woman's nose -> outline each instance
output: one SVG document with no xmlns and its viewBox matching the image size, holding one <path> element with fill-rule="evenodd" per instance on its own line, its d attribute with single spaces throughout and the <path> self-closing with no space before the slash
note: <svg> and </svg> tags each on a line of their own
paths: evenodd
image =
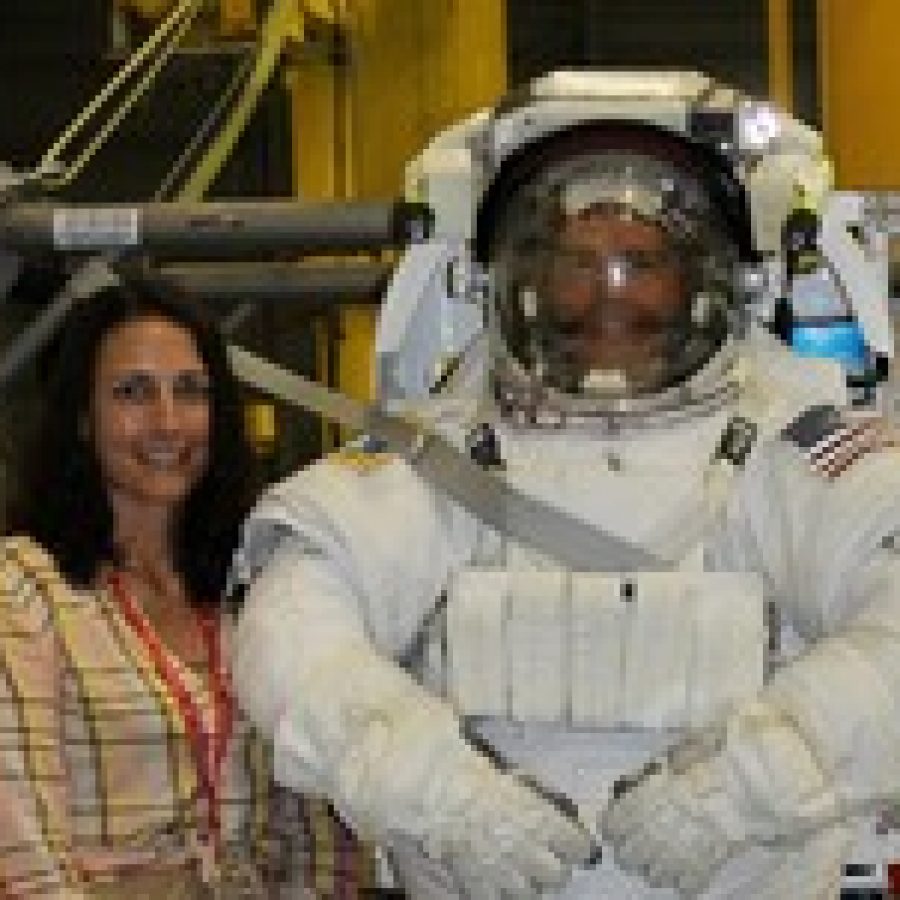
<svg viewBox="0 0 900 900">
<path fill-rule="evenodd" d="M 154 425 L 161 430 L 166 432 L 175 430 L 179 423 L 179 412 L 177 399 L 171 386 L 161 385 L 156 394 L 152 409 Z"/>
</svg>

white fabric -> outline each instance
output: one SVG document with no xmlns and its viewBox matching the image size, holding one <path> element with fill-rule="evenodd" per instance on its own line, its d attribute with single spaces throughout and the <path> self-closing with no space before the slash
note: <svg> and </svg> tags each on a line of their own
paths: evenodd
<svg viewBox="0 0 900 900">
<path fill-rule="evenodd" d="M 776 673 L 760 698 L 793 724 L 830 774 L 843 805 L 851 809 L 869 808 L 887 799 L 896 799 L 900 776 L 900 644 L 900 571 L 896 554 L 881 547 L 882 539 L 898 529 L 900 510 L 900 457 L 894 448 L 864 457 L 832 483 L 804 471 L 789 478 L 790 447 L 780 447 L 754 467 L 753 477 L 769 481 L 783 502 L 766 506 L 765 496 L 747 493 L 737 498 L 730 515 L 731 527 L 724 531 L 716 553 L 718 565 L 732 565 L 737 555 L 756 557 L 771 576 L 792 625 L 807 644 L 804 652 Z"/>
<path fill-rule="evenodd" d="M 487 765 L 468 770 L 472 753 L 453 733 L 450 707 L 400 672 L 392 661 L 406 650 L 451 575 L 478 557 L 503 566 L 547 568 L 533 555 L 499 541 L 422 483 L 397 459 L 361 471 L 338 461 L 321 462 L 273 489 L 248 522 L 244 558 L 248 571 L 263 571 L 250 590 L 238 632 L 237 688 L 255 720 L 277 737 L 280 776 L 296 787 L 328 789 L 353 818 L 384 834 L 400 824 L 404 849 L 436 840 L 444 824 L 442 786 L 464 772 L 458 782 L 472 785 L 498 777 Z M 713 878 L 710 897 L 832 897 L 847 836 L 839 824 L 829 825 L 825 806 L 772 807 L 761 812 L 748 799 L 780 795 L 783 752 L 791 761 L 805 757 L 786 748 L 807 748 L 843 816 L 900 793 L 900 581 L 878 548 L 881 538 L 900 527 L 900 466 L 893 450 L 865 456 L 832 483 L 811 472 L 798 449 L 777 441 L 777 431 L 806 407 L 834 399 L 834 383 L 783 350 L 763 348 L 745 393 L 756 394 L 763 438 L 739 477 L 733 479 L 725 517 L 708 536 L 707 564 L 722 572 L 755 572 L 762 576 L 766 595 L 798 634 L 805 652 L 788 661 L 753 700 L 778 723 L 778 740 L 758 742 L 754 730 L 732 726 L 721 767 L 697 779 L 723 785 L 716 798 L 730 842 L 738 846 L 719 876 Z M 657 551 L 659 541 L 670 540 L 679 515 L 704 507 L 707 462 L 732 409 L 708 418 L 638 435 L 500 433 L 510 479 L 569 512 Z M 489 896 L 498 872 L 546 866 L 536 833 L 547 809 L 534 810 L 519 823 L 512 811 L 521 800 L 500 798 L 493 789 L 461 791 L 468 799 L 455 822 L 481 841 L 499 818 L 511 825 L 507 846 L 495 868 L 484 862 L 474 896 Z M 565 897 L 665 897 L 609 866 L 578 875 Z M 516 761 L 527 756 L 523 735 L 513 728 L 496 746 Z M 702 810 L 703 798 L 683 786 L 667 809 Z M 484 858 L 474 842 L 459 852 L 457 870 L 478 869 Z M 791 848 L 746 844 L 799 829 Z M 600 734 L 584 765 L 596 764 L 611 744 Z M 605 885 L 628 882 L 628 892 L 608 893 Z M 434 896 L 462 895 L 452 882 Z M 753 790 L 748 793 L 741 778 L 753 772 Z M 637 816 L 635 835 L 649 825 Z M 743 846 L 730 837 L 745 830 Z"/>
<path fill-rule="evenodd" d="M 679 776 L 664 772 L 648 780 L 606 813 L 603 835 L 617 846 L 616 859 L 625 869 L 651 871 L 657 880 L 682 878 L 694 888 L 705 883 L 720 863 L 747 842 L 797 845 L 851 817 L 871 814 L 900 795 L 900 661 L 900 561 L 880 543 L 897 528 L 900 491 L 900 460 L 893 449 L 863 459 L 831 484 L 808 472 L 791 473 L 792 447 L 778 447 L 758 462 L 755 473 L 759 483 L 770 483 L 784 502 L 772 504 L 772 493 L 744 493 L 731 511 L 735 529 L 725 532 L 718 548 L 720 565 L 752 552 L 780 589 L 794 626 L 807 640 L 807 649 L 780 669 L 754 703 L 738 709 L 729 721 L 724 749 Z"/>
<path fill-rule="evenodd" d="M 818 823 L 838 821 L 839 809 L 828 778 L 790 723 L 775 719 L 763 704 L 747 704 L 740 712 L 727 720 L 724 752 L 703 752 L 697 761 L 663 760 L 660 767 L 609 807 L 603 818 L 602 836 L 614 847 L 615 860 L 623 869 L 645 874 L 651 884 L 673 885 L 691 897 L 702 892 L 725 861 L 748 843 L 799 846 Z"/>
<path fill-rule="evenodd" d="M 446 626 L 447 692 L 457 709 L 468 716 L 503 716 L 519 721 L 552 722 L 584 728 L 680 728 L 701 726 L 762 687 L 766 644 L 765 606 L 759 579 L 749 573 L 641 572 L 626 577 L 596 573 L 506 568 L 465 568 L 449 582 Z"/>
<path fill-rule="evenodd" d="M 591 841 L 585 829 L 562 814 L 511 775 L 502 773 L 462 739 L 456 715 L 443 701 L 426 693 L 405 673 L 377 654 L 339 603 L 327 603 L 335 585 L 322 558 L 277 551 L 254 588 L 263 601 L 250 608 L 242 626 L 244 639 L 236 657 L 237 683 L 254 686 L 241 695 L 252 716 L 275 727 L 276 750 L 275 775 L 281 781 L 329 796 L 362 831 L 388 843 L 414 844 L 453 873 L 453 882 L 482 896 L 486 890 L 514 887 L 516 896 L 528 896 L 564 882 L 571 867 L 591 854 Z M 264 694 L 254 676 L 262 658 L 243 652 L 250 646 L 267 646 L 281 662 L 289 645 L 296 649 L 296 633 L 284 628 L 297 615 L 293 594 L 314 599 L 301 615 L 305 630 L 321 638 L 292 656 L 289 673 L 274 671 Z M 277 716 L 270 693 L 276 681 L 281 687 L 280 704 L 292 693 L 291 718 Z M 277 620 L 256 613 L 275 609 L 284 614 Z"/>
</svg>

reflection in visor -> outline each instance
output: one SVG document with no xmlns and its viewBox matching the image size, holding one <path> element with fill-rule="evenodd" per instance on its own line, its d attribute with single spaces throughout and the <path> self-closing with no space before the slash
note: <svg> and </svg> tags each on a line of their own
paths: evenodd
<svg viewBox="0 0 900 900">
<path fill-rule="evenodd" d="M 556 281 L 584 285 L 602 284 L 611 290 L 624 290 L 628 284 L 645 277 L 649 277 L 669 269 L 678 262 L 676 255 L 672 250 L 626 249 L 616 254 L 603 256 L 587 251 L 568 248 L 558 248 L 548 251 L 552 256 L 550 263 L 551 277 Z"/>
<path fill-rule="evenodd" d="M 493 267 L 497 277 L 497 321 L 503 352 L 496 372 L 502 394 L 532 397 L 559 395 L 578 402 L 579 411 L 599 399 L 598 412 L 611 400 L 661 395 L 696 372 L 721 347 L 727 332 L 726 312 L 732 295 L 734 251 L 698 183 L 666 162 L 620 151 L 593 154 L 550 168 L 513 198 L 499 223 Z"/>
<path fill-rule="evenodd" d="M 657 387 L 662 377 L 661 359 L 676 352 L 690 305 L 679 257 L 667 233 L 656 224 L 623 213 L 606 205 L 563 219 L 554 240 L 543 246 L 537 261 L 543 323 L 537 330 L 541 338 L 533 356 L 544 361 L 543 379 L 565 393 L 637 391 Z"/>
</svg>

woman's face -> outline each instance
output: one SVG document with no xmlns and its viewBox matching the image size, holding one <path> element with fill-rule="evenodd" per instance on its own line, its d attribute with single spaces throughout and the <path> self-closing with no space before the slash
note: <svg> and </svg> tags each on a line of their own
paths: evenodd
<svg viewBox="0 0 900 900">
<path fill-rule="evenodd" d="M 98 348 L 90 412 L 90 430 L 108 493 L 149 505 L 171 507 L 181 502 L 205 472 L 208 462 L 211 421 L 210 400 L 210 377 L 190 332 L 162 316 L 128 321 L 108 332 Z"/>
</svg>

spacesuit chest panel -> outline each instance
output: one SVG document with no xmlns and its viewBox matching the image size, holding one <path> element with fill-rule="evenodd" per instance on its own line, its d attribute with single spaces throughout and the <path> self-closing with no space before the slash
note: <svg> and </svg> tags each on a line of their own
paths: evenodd
<svg viewBox="0 0 900 900">
<path fill-rule="evenodd" d="M 640 442 L 554 441 L 552 435 L 533 441 L 506 441 L 507 476 L 515 486 L 587 522 L 655 551 L 681 540 L 676 571 L 623 573 L 574 572 L 484 526 L 469 565 L 452 576 L 446 591 L 446 613 L 432 639 L 426 662 L 426 680 L 451 698 L 463 714 L 522 722 L 554 723 L 567 728 L 668 729 L 702 725 L 734 700 L 754 693 L 762 683 L 766 650 L 766 627 L 760 579 L 747 573 L 703 572 L 700 562 L 710 477 L 708 462 L 722 423 L 712 422 L 677 436 L 645 437 Z"/>
<path fill-rule="evenodd" d="M 766 652 L 766 626 L 761 581 L 753 574 L 703 571 L 701 549 L 711 523 L 705 514 L 710 502 L 710 461 L 725 423 L 720 420 L 671 442 L 572 441 L 503 442 L 506 475 L 516 487 L 557 506 L 593 525 L 680 562 L 671 572 L 574 572 L 484 526 L 468 566 L 454 573 L 446 587 L 444 614 L 434 629 L 425 667 L 430 684 L 451 700 L 481 740 L 510 765 L 526 771 L 542 785 L 575 801 L 589 822 L 602 810 L 617 779 L 640 768 L 687 727 L 701 726 L 730 703 L 756 692 L 762 684 Z M 605 869 L 583 874 L 587 882 L 573 896 L 632 896 L 633 884 L 620 884 L 621 873 Z"/>
<path fill-rule="evenodd" d="M 724 414 L 677 428 L 631 436 L 600 437 L 593 435 L 507 433 L 501 436 L 501 451 L 507 480 L 517 489 L 569 514 L 590 526 L 616 535 L 668 559 L 681 560 L 705 538 L 704 529 L 709 523 L 704 514 L 710 503 L 711 461 L 728 417 Z M 501 538 L 504 547 L 503 564 L 511 566 L 541 566 L 538 556 Z M 473 560 L 474 564 L 484 564 L 488 560 Z"/>
<path fill-rule="evenodd" d="M 763 683 L 767 635 L 761 583 L 752 576 L 729 573 L 671 572 L 632 575 L 568 572 L 557 569 L 530 570 L 468 569 L 452 580 L 447 597 L 445 672 L 446 693 L 463 713 L 526 722 L 548 722 L 576 728 L 631 729 L 676 729 L 702 726 L 735 701 L 754 694 Z"/>
</svg>

